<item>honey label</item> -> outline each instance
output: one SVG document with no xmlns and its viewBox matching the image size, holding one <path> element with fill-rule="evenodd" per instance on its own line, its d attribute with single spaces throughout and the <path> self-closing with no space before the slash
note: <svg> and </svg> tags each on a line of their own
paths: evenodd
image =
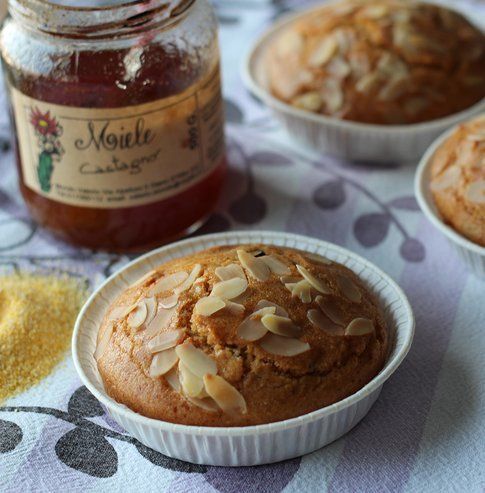
<svg viewBox="0 0 485 493">
<path fill-rule="evenodd" d="M 37 193 L 55 201 L 77 206 L 99 208 L 117 208 L 137 206 L 163 200 L 192 186 L 204 178 L 221 162 L 224 152 L 223 111 L 218 67 L 208 78 L 180 94 L 145 104 L 116 108 L 87 108 L 58 105 L 32 99 L 10 86 L 18 140 L 22 177 L 25 185 Z"/>
</svg>

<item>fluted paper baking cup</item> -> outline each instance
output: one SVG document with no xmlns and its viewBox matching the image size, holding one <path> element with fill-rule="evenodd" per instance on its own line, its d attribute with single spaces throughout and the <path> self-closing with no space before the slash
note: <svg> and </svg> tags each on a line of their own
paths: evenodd
<svg viewBox="0 0 485 493">
<path fill-rule="evenodd" d="M 313 113 L 292 106 L 280 100 L 271 94 L 267 78 L 265 54 L 268 47 L 284 29 L 296 20 L 309 15 L 313 11 L 321 10 L 321 6 L 286 16 L 263 33 L 254 43 L 250 49 L 242 67 L 242 78 L 248 90 L 270 108 L 292 138 L 299 143 L 320 153 L 327 153 L 348 160 L 382 162 L 418 162 L 429 145 L 448 128 L 485 110 L 485 99 L 462 111 L 442 118 L 422 123 L 398 125 L 390 125 L 370 124 L 345 120 L 334 117 Z"/>
<path fill-rule="evenodd" d="M 379 395 L 383 384 L 402 362 L 410 347 L 414 331 L 414 320 L 412 311 L 406 296 L 393 280 L 368 261 L 341 247 L 312 238 L 286 233 L 260 231 L 262 232 L 232 232 L 203 236 L 178 242 L 155 250 L 137 259 L 112 276 L 93 293 L 81 311 L 75 324 L 72 347 L 74 363 L 82 381 L 121 426 L 142 443 L 168 456 L 198 464 L 225 466 L 246 466 L 276 462 L 306 454 L 322 447 L 346 433 L 364 417 Z M 375 378 L 356 393 L 332 405 L 298 417 L 274 423 L 243 427 L 204 427 L 175 424 L 142 416 L 109 397 L 105 391 L 93 354 L 95 349 L 97 333 L 106 309 L 122 291 L 149 271 L 169 260 L 191 254 L 213 246 L 238 244 L 240 243 L 262 243 L 294 248 L 322 255 L 345 265 L 356 273 L 377 297 L 383 307 L 390 333 L 390 352 L 385 366 Z"/>
<path fill-rule="evenodd" d="M 473 242 L 459 233 L 444 222 L 436 206 L 430 189 L 431 167 L 432 159 L 436 151 L 444 142 L 456 130 L 456 126 L 440 136 L 429 148 L 421 159 L 416 172 L 414 185 L 416 198 L 419 205 L 424 214 L 427 218 L 448 240 L 456 252 L 472 273 L 480 277 L 485 278 L 485 248 Z"/>
</svg>

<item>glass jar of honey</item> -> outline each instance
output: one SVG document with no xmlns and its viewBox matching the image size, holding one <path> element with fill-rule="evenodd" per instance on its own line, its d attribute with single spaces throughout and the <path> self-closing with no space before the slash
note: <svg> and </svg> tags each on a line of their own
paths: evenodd
<svg viewBox="0 0 485 493">
<path fill-rule="evenodd" d="M 132 0 L 124 3 L 73 6 L 44 0 L 10 0 L 9 13 L 0 36 L 1 54 L 10 103 L 21 192 L 34 218 L 64 240 L 86 247 L 121 251 L 143 248 L 164 242 L 191 231 L 209 215 L 218 198 L 225 172 L 225 156 L 216 18 L 207 0 Z"/>
</svg>

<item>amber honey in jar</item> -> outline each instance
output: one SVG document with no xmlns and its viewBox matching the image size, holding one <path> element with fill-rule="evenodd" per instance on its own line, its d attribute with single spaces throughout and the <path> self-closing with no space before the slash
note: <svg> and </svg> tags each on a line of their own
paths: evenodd
<svg viewBox="0 0 485 493">
<path fill-rule="evenodd" d="M 87 0 L 80 0 L 66 5 L 44 0 L 10 0 L 9 13 L 0 36 L 2 60 L 11 107 L 20 189 L 34 219 L 62 238 L 82 246 L 114 250 L 130 250 L 164 242 L 193 230 L 212 210 L 218 198 L 225 170 L 225 156 L 216 18 L 208 0 L 134 0 L 106 5 Z"/>
</svg>

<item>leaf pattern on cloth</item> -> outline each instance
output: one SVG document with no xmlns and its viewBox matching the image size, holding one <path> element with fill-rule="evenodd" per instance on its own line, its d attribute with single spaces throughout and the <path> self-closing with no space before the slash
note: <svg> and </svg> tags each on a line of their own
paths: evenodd
<svg viewBox="0 0 485 493">
<path fill-rule="evenodd" d="M 15 423 L 8 421 L 0 419 L 0 453 L 6 453 L 11 451 L 15 449 L 20 443 L 22 441 L 23 435 L 22 429 Z"/>
<path fill-rule="evenodd" d="M 357 240 L 365 247 L 373 247 L 383 242 L 388 234 L 391 219 L 389 215 L 385 213 L 370 213 L 359 216 L 354 225 L 354 233 Z"/>
<path fill-rule="evenodd" d="M 261 151 L 250 155 L 249 159 L 251 160 L 252 164 L 260 166 L 285 166 L 292 165 L 293 161 L 288 157 L 278 153 L 271 151 Z"/>
<path fill-rule="evenodd" d="M 420 209 L 418 204 L 414 196 L 401 196 L 403 197 L 398 197 L 394 199 L 389 202 L 389 206 L 398 209 L 402 210 L 415 211 L 419 211 Z"/>
<path fill-rule="evenodd" d="M 240 223 L 250 225 L 255 224 L 263 220 L 266 215 L 267 209 L 267 205 L 265 200 L 251 189 L 232 203 L 229 212 L 233 219 Z"/>
<path fill-rule="evenodd" d="M 16 205 L 12 197 L 5 191 L 1 189 L 0 190 L 0 210 L 11 213 L 15 211 Z"/>
<path fill-rule="evenodd" d="M 55 451 L 59 459 L 68 466 L 79 471 L 95 477 L 104 478 L 111 477 L 117 472 L 118 466 L 118 457 L 114 448 L 104 437 L 82 428 L 76 428 L 61 437 L 55 446 Z"/>
<path fill-rule="evenodd" d="M 147 447 L 134 438 L 115 429 L 108 429 L 88 419 L 104 416 L 105 412 L 101 405 L 85 386 L 80 386 L 71 396 L 68 402 L 68 412 L 53 408 L 31 407 L 20 406 L 16 407 L 0 407 L 0 412 L 19 412 L 49 415 L 72 424 L 74 428 L 63 434 L 57 441 L 55 445 L 55 453 L 59 460 L 69 467 L 92 477 L 105 478 L 114 476 L 118 470 L 118 455 L 114 446 L 106 439 L 108 438 L 132 444 L 142 457 L 157 466 L 178 472 L 203 474 L 209 469 L 205 466 L 188 463 L 177 459 L 173 459 Z M 0 453 L 5 453 L 15 449 L 21 441 L 23 437 L 22 429 L 16 424 L 9 421 L 0 420 Z"/>
<path fill-rule="evenodd" d="M 410 262 L 420 262 L 424 260 L 425 256 L 425 250 L 424 246 L 421 242 L 414 238 L 407 237 L 402 243 L 400 249 L 400 253 L 402 257 L 406 260 Z"/>
<path fill-rule="evenodd" d="M 255 191 L 255 179 L 252 167 L 254 163 L 252 161 L 239 144 L 233 140 L 232 143 L 232 151 L 239 159 L 243 167 L 245 183 L 245 188 L 243 193 L 229 204 L 228 211 L 233 220 L 246 225 L 251 225 L 256 224 L 264 219 L 267 213 L 267 201 Z M 269 158 L 274 160 L 274 155 Z"/>
<path fill-rule="evenodd" d="M 224 99 L 225 111 L 225 117 L 227 122 L 234 123 L 242 123 L 244 119 L 244 114 L 240 107 L 235 103 L 228 99 Z"/>
<path fill-rule="evenodd" d="M 31 220 L 11 217 L 6 219 L 0 220 L 0 252 L 12 250 L 27 244 L 31 240 L 35 233 L 37 228 L 36 224 Z"/>
<path fill-rule="evenodd" d="M 320 185 L 314 192 L 313 199 L 317 206 L 322 209 L 334 209 L 338 208 L 345 203 L 346 199 L 345 191 L 342 180 L 330 180 Z"/>
<path fill-rule="evenodd" d="M 85 417 L 91 417 L 102 416 L 105 412 L 98 400 L 93 396 L 85 386 L 81 386 L 72 395 L 68 403 L 68 412 L 71 414 L 78 414 Z"/>
</svg>

